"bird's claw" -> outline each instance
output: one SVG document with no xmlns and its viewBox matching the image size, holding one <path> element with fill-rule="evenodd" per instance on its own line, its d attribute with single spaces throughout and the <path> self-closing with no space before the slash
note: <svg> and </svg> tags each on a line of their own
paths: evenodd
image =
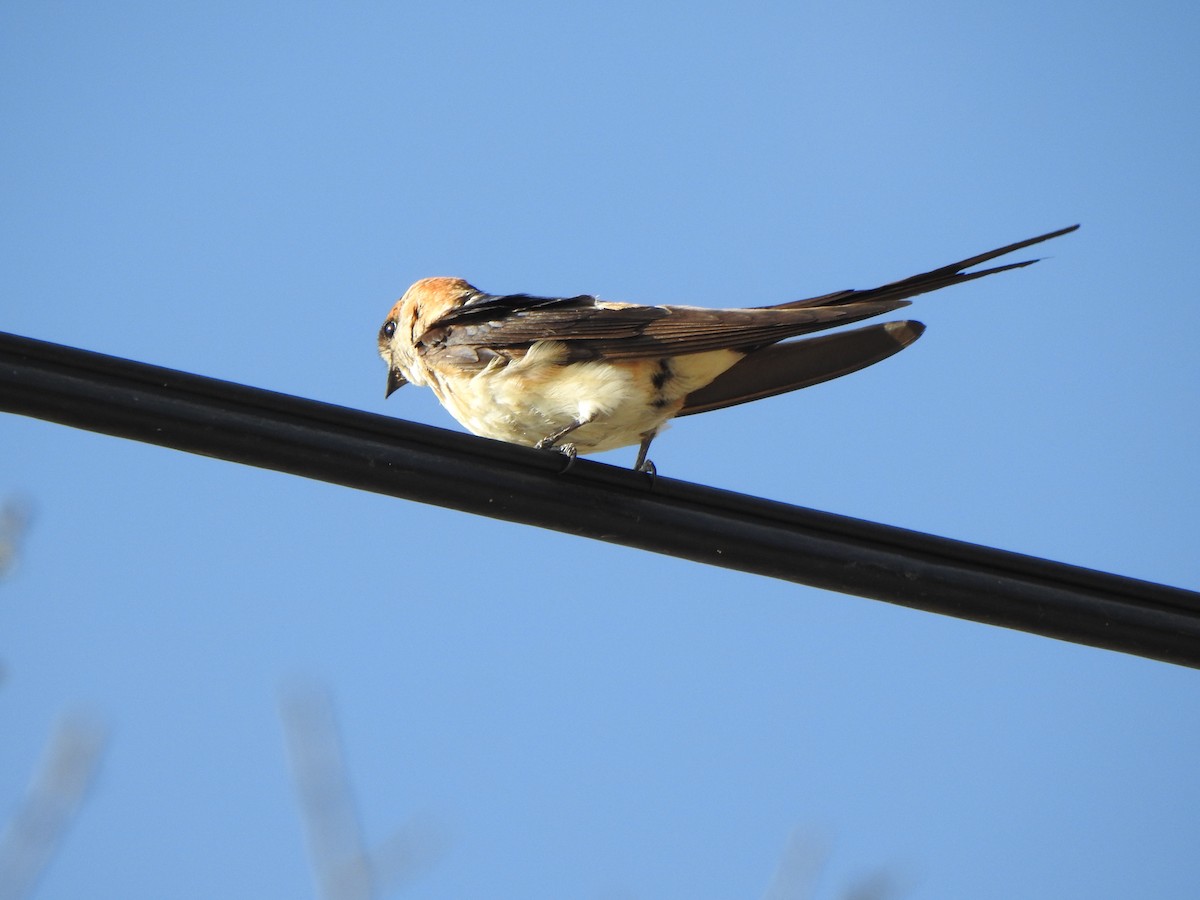
<svg viewBox="0 0 1200 900">
<path fill-rule="evenodd" d="M 575 444 L 570 442 L 558 444 L 555 436 L 550 436 L 540 440 L 534 445 L 534 449 L 555 451 L 566 457 L 566 463 L 558 474 L 564 474 L 570 470 L 574 463 L 577 456 L 577 448 Z"/>
<path fill-rule="evenodd" d="M 647 459 L 641 461 L 636 465 L 634 470 L 648 476 L 648 485 L 651 490 L 655 487 L 657 478 L 657 471 L 653 462 Z"/>
<path fill-rule="evenodd" d="M 566 463 L 559 473 L 560 475 L 565 474 L 572 468 L 577 457 L 577 449 L 575 443 L 565 443 L 553 448 L 562 454 L 567 458 Z"/>
</svg>

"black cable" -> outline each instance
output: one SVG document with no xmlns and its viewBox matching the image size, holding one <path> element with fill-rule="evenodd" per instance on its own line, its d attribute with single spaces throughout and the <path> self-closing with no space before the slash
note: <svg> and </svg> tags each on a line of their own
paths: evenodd
<svg viewBox="0 0 1200 900">
<path fill-rule="evenodd" d="M 1200 593 L 714 489 L 581 460 L 564 475 L 562 456 L 0 332 L 0 409 L 76 427 L 418 501 L 555 530 L 991 624 L 1200 668 Z"/>
</svg>

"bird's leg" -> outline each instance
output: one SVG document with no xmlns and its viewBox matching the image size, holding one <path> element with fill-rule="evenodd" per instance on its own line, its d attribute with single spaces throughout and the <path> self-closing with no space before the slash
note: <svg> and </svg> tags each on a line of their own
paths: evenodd
<svg viewBox="0 0 1200 900">
<path fill-rule="evenodd" d="M 576 419 L 560 430 L 542 439 L 535 444 L 535 449 L 554 449 L 567 457 L 567 462 L 559 474 L 564 474 L 571 469 L 577 456 L 577 449 L 575 444 L 570 442 L 562 444 L 558 443 L 561 439 L 592 420 L 591 416 L 580 419 Z"/>
<path fill-rule="evenodd" d="M 658 432 L 648 432 L 643 434 L 634 468 L 637 471 L 647 473 L 653 477 L 656 473 L 656 469 L 653 462 L 647 459 L 648 448 Z"/>
<path fill-rule="evenodd" d="M 585 420 L 573 419 L 568 425 L 556 432 L 540 440 L 534 445 L 535 449 L 553 449 L 557 447 L 558 443 L 562 438 L 571 433 L 591 420 Z"/>
</svg>

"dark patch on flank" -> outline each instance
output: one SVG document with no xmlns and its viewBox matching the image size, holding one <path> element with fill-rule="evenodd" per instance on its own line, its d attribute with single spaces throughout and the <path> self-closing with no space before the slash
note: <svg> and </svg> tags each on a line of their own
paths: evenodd
<svg viewBox="0 0 1200 900">
<path fill-rule="evenodd" d="M 658 391 L 662 390 L 667 382 L 673 375 L 671 367 L 671 361 L 667 358 L 660 359 L 658 368 L 651 377 L 652 386 Z"/>
</svg>

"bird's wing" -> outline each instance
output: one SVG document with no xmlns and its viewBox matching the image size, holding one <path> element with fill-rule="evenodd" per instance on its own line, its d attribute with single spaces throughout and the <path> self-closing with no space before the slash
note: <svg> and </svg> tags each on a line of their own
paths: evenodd
<svg viewBox="0 0 1200 900">
<path fill-rule="evenodd" d="M 887 358 L 917 340 L 925 328 L 917 321 L 894 321 L 814 338 L 775 344 L 752 352 L 709 384 L 689 395 L 677 416 L 682 416 L 719 409 L 811 386 L 861 369 Z"/>
<path fill-rule="evenodd" d="M 1040 260 L 1034 259 L 1012 263 L 972 272 L 963 271 L 1007 254 L 1075 231 L 1081 226 L 1078 224 L 1017 242 L 920 274 L 875 288 L 862 290 L 846 290 L 768 307 L 773 309 L 823 307 L 833 305 L 884 300 L 896 301 L 1008 270 L 1025 267 Z"/>
<path fill-rule="evenodd" d="M 875 325 L 827 336 L 777 344 L 754 351 L 709 384 L 688 396 L 678 416 L 714 410 L 807 387 L 866 367 L 887 358 L 917 340 L 925 327 L 916 321 L 900 321 Z M 1038 260 L 1028 260 L 971 272 L 963 271 L 1009 253 L 1077 230 L 1076 225 L 1012 244 L 902 280 L 869 290 L 847 290 L 767 308 L 784 309 L 818 308 L 866 302 L 898 302 L 920 294 L 1011 269 L 1027 266 Z"/>
<path fill-rule="evenodd" d="M 848 324 L 907 306 L 912 296 L 1037 262 L 1028 260 L 970 272 L 963 271 L 1003 255 L 1075 231 L 1076 225 L 1015 243 L 874 289 L 842 291 L 773 306 L 744 309 L 713 309 L 685 306 L 645 306 L 603 302 L 589 295 L 559 298 L 477 293 L 460 306 L 431 322 L 419 337 L 419 349 L 430 364 L 443 364 L 469 371 L 481 369 L 496 358 L 519 358 L 537 341 L 556 341 L 566 349 L 562 362 L 596 359 L 632 360 L 728 349 L 750 352 L 791 337 Z M 847 352 L 853 344 L 839 345 Z"/>
<path fill-rule="evenodd" d="M 627 360 L 690 354 L 723 349 L 750 350 L 798 335 L 851 323 L 908 305 L 907 301 L 884 300 L 790 309 L 714 309 L 680 306 L 643 306 L 602 302 L 593 297 L 543 298 L 520 295 L 478 295 L 468 303 L 438 318 L 419 335 L 419 346 L 428 364 L 446 364 L 468 370 L 482 367 L 496 357 L 520 358 L 536 341 L 559 341 L 565 349 L 564 362 L 598 359 Z"/>
</svg>

